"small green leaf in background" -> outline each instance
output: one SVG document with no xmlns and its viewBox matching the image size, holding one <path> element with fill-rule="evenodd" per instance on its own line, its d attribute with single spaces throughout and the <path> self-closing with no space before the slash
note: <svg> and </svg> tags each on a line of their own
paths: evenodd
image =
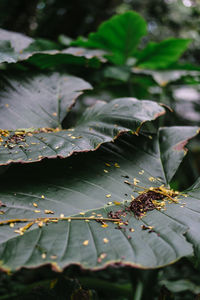
<svg viewBox="0 0 200 300">
<path fill-rule="evenodd" d="M 136 64 L 139 68 L 160 69 L 166 68 L 170 66 L 170 64 L 171 64 L 177 61 L 187 48 L 191 40 L 187 39 L 181 39 L 171 38 L 158 43 L 150 42 L 142 51 L 138 51 L 138 55 L 137 56 L 138 60 Z"/>
<path fill-rule="evenodd" d="M 107 57 L 115 64 L 125 64 L 128 58 L 133 55 L 137 47 L 139 42 L 143 36 L 147 34 L 146 27 L 146 23 L 140 15 L 133 11 L 128 11 L 123 14 L 114 16 L 107 21 L 103 22 L 98 28 L 97 32 L 89 34 L 88 39 L 84 39 L 80 37 L 75 41 L 72 42 L 72 45 L 81 46 L 90 48 L 94 48 L 105 49 L 113 54 Z"/>
</svg>

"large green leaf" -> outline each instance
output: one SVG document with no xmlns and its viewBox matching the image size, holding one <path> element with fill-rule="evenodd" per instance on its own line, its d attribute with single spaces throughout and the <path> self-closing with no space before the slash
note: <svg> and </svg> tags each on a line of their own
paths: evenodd
<svg viewBox="0 0 200 300">
<path fill-rule="evenodd" d="M 31 38 L 20 33 L 9 31 L 2 29 L 0 29 L 0 41 L 9 41 L 13 50 L 18 53 L 19 53 L 29 46 L 34 40 Z"/>
<path fill-rule="evenodd" d="M 147 137 L 128 134 L 119 138 L 116 142 L 105 145 L 93 153 L 83 153 L 61 162 L 49 161 L 45 165 L 19 166 L 8 175 L 9 180 L 5 177 L 1 179 L 2 187 L 0 193 L 1 202 L 6 206 L 2 208 L 1 221 L 5 220 L 27 218 L 48 217 L 44 210 L 50 210 L 56 218 L 63 214 L 67 217 L 78 216 L 86 216 L 107 217 L 110 211 L 122 210 L 130 204 L 131 195 L 137 196 L 136 190 L 141 190 L 126 183 L 138 180 L 137 184 L 146 188 L 159 186 L 163 184 L 167 185 L 172 164 L 177 167 L 181 163 L 177 157 L 183 156 L 182 146 L 185 140 L 197 133 L 198 128 L 194 127 L 164 128 L 157 134 Z M 198 225 L 200 221 L 200 204 L 199 200 L 200 190 L 197 184 L 194 190 L 188 191 L 186 198 L 181 194 L 178 203 L 166 203 L 166 210 L 154 210 L 149 212 L 141 219 L 136 219 L 130 211 L 122 220 L 128 221 L 128 225 L 122 225 L 123 229 L 118 229 L 117 225 L 107 221 L 107 228 L 94 220 L 87 222 L 83 220 L 61 220 L 56 223 L 51 223 L 47 226 L 38 227 L 36 224 L 27 229 L 22 236 L 15 232 L 19 226 L 23 226 L 27 223 L 6 225 L 1 225 L 0 245 L 1 269 L 14 271 L 22 267 L 37 267 L 50 262 L 56 270 L 75 263 L 85 268 L 92 269 L 101 268 L 116 263 L 141 268 L 155 268 L 172 263 L 184 256 L 193 255 L 195 251 L 199 255 L 200 236 Z M 154 231 L 143 230 L 141 226 L 154 226 Z M 167 134 L 169 129 L 172 134 Z"/>
<path fill-rule="evenodd" d="M 79 91 L 90 87 L 89 84 L 78 78 L 67 76 L 58 77 L 58 74 L 54 74 L 49 77 L 45 77 L 41 76 L 33 78 L 21 83 L 18 81 L 11 81 L 0 95 L 1 98 L 0 103 L 0 126 L 2 129 L 13 130 L 9 132 L 5 131 L 1 131 L 0 158 L 0 165 L 10 164 L 12 162 L 32 162 L 41 160 L 45 157 L 52 158 L 69 156 L 75 152 L 94 150 L 103 143 L 112 141 L 123 132 L 132 131 L 136 134 L 144 122 L 154 119 L 161 115 L 166 111 L 158 104 L 154 102 L 145 100 L 138 100 L 134 98 L 121 98 L 113 100 L 109 103 L 100 101 L 90 108 L 87 109 L 74 128 L 66 130 L 61 128 L 61 123 L 65 116 L 67 111 L 73 103 L 75 98 L 82 93 Z M 19 128 L 28 128 L 24 130 L 19 130 Z"/>
<path fill-rule="evenodd" d="M 69 64 L 84 65 L 92 67 L 99 67 L 101 62 L 106 62 L 105 56 L 106 52 L 102 50 L 87 49 L 79 47 L 70 47 L 64 50 L 55 50 L 43 51 L 25 52 L 20 56 L 20 60 L 27 60 L 27 62 L 36 66 L 40 68 L 40 69 L 44 69 L 55 66 L 65 64 Z"/>
<path fill-rule="evenodd" d="M 187 48 L 189 43 L 192 41 L 188 39 L 179 39 L 171 38 L 158 43 L 150 42 L 142 51 L 138 53 L 137 60 L 138 58 L 136 65 L 141 68 L 158 69 L 167 68 L 171 64 L 177 61 L 179 58 Z"/>
<path fill-rule="evenodd" d="M 91 89 L 90 84 L 80 78 L 66 74 L 52 73 L 47 73 L 43 74 L 39 73 L 26 73 L 28 72 L 11 77 L 2 77 L 2 88 L 0 91 L 0 125 L 1 129 L 14 130 L 21 128 L 37 128 L 48 127 L 53 128 L 60 127 L 63 120 L 67 112 L 73 105 L 77 97 L 82 94 L 81 90 Z"/>
<path fill-rule="evenodd" d="M 109 59 L 113 62 L 117 64 L 124 64 L 129 57 L 134 53 L 142 36 L 146 35 L 146 23 L 140 15 L 133 11 L 128 11 L 121 15 L 117 15 L 106 21 L 101 24 L 98 29 L 96 33 L 90 33 L 87 40 L 80 37 L 75 41 L 71 44 L 91 48 L 95 48 L 104 49 L 111 52 L 113 56 L 109 56 Z"/>
<path fill-rule="evenodd" d="M 43 69 L 63 64 L 72 64 L 85 65 L 93 67 L 98 67 L 100 64 L 100 62 L 104 62 L 107 60 L 103 56 L 107 53 L 102 50 L 96 50 L 86 49 L 78 47 L 71 47 L 67 49 L 60 50 L 59 45 L 53 42 L 43 39 L 38 39 L 34 40 L 24 35 L 14 32 L 4 30 L 0 28 L 0 63 L 14 63 L 22 61 L 25 61 L 38 67 Z"/>
</svg>

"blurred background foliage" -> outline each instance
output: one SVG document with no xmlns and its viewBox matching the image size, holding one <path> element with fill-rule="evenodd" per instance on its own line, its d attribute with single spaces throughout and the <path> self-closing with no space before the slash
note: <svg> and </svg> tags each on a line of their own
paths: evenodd
<svg viewBox="0 0 200 300">
<path fill-rule="evenodd" d="M 170 36 L 186 38 L 192 38 L 193 42 L 190 46 L 190 51 L 187 52 L 187 58 L 192 62 L 199 62 L 200 54 L 199 50 L 200 40 L 200 4 L 198 0 L 142 0 L 95 0 L 91 1 L 87 0 L 82 1 L 80 0 L 23 0 L 0 0 L 0 27 L 10 30 L 24 33 L 33 37 L 46 38 L 56 40 L 61 33 L 72 38 L 75 38 L 80 35 L 86 36 L 90 32 L 95 31 L 102 22 L 117 13 L 121 13 L 130 10 L 134 10 L 141 14 L 148 23 L 148 28 L 149 34 L 144 43 L 149 40 L 160 41 Z"/>
</svg>

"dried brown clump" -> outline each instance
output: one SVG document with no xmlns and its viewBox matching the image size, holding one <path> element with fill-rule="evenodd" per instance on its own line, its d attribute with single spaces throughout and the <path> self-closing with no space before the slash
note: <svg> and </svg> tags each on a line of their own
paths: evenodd
<svg viewBox="0 0 200 300">
<path fill-rule="evenodd" d="M 150 211 L 155 209 L 158 207 L 152 202 L 155 200 L 161 200 L 166 197 L 165 196 L 165 195 L 159 193 L 159 192 L 152 191 L 148 191 L 144 193 L 143 193 L 133 200 L 133 202 L 132 200 L 128 209 L 134 213 L 135 217 L 139 218 L 143 216 L 147 211 Z"/>
</svg>

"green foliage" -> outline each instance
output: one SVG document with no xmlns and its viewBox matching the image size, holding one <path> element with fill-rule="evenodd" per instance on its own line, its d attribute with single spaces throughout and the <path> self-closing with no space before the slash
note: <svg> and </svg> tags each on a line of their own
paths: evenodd
<svg viewBox="0 0 200 300">
<path fill-rule="evenodd" d="M 186 144 L 199 133 L 198 102 L 196 108 L 198 125 L 188 121 L 184 114 L 178 117 L 177 89 L 190 86 L 198 92 L 199 76 L 199 67 L 190 65 L 185 62 L 179 63 L 179 59 L 190 43 L 189 39 L 172 38 L 156 43 L 140 44 L 141 38 L 146 35 L 146 21 L 134 11 L 128 11 L 104 22 L 95 33 L 89 34 L 88 39 L 79 38 L 69 46 L 70 40 L 61 38 L 61 44 L 42 39 L 33 39 L 17 33 L 0 30 L 0 175 L 1 179 L 0 202 L 0 265 L 2 272 L 12 273 L 19 282 L 14 285 L 10 299 L 19 295 L 24 299 L 29 291 L 41 284 L 43 293 L 53 298 L 60 293 L 62 299 L 74 299 L 78 298 L 95 299 L 96 292 L 104 299 L 127 299 L 155 299 L 155 295 L 163 298 L 171 293 L 178 294 L 186 290 L 194 294 L 199 293 L 199 284 L 193 280 L 189 281 L 185 278 L 171 282 L 168 275 L 162 275 L 158 269 L 168 266 L 185 257 L 192 259 L 198 265 L 200 254 L 199 248 L 200 238 L 198 227 L 200 216 L 199 198 L 200 190 L 199 178 L 193 185 L 192 178 L 198 178 L 200 171 L 185 160 L 187 169 L 192 171 L 189 180 L 181 162 L 187 153 Z M 113 266 L 123 267 L 114 269 L 118 277 L 116 284 L 108 285 L 104 269 L 109 270 L 108 275 L 113 280 Z M 45 269 L 43 278 L 25 280 L 24 267 L 30 275 Z M 197 151 L 194 143 L 191 147 L 191 156 L 198 161 Z M 163 103 L 171 106 L 176 113 L 164 112 Z M 181 188 L 184 192 L 175 192 L 171 187 Z M 0 299 L 8 299 L 3 296 L 0 288 Z M 94 275 L 94 270 L 99 270 L 99 275 Z M 61 276 L 54 272 L 62 271 Z M 5 285 L 0 280 L 0 287 Z"/>
</svg>

